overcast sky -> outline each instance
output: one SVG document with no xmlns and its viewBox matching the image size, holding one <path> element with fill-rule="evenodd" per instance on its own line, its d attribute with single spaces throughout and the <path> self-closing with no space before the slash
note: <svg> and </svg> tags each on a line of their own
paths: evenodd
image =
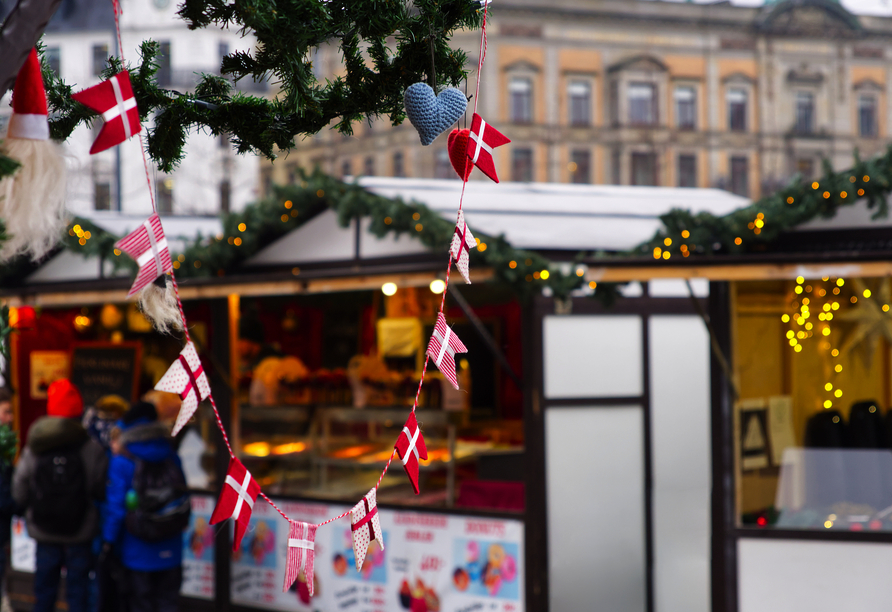
<svg viewBox="0 0 892 612">
<path fill-rule="evenodd" d="M 892 0 L 842 0 L 842 5 L 850 11 L 857 14 L 863 14 L 892 16 Z M 732 3 L 744 6 L 761 6 L 764 0 L 732 0 Z M 710 3 L 717 0 L 697 0 L 695 1 Z"/>
</svg>

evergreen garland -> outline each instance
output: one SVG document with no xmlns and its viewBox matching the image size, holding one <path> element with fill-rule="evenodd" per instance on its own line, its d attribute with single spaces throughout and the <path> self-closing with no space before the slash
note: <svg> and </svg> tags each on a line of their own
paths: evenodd
<svg viewBox="0 0 892 612">
<path fill-rule="evenodd" d="M 824 160 L 822 178 L 806 182 L 799 177 L 777 192 L 723 216 L 716 216 L 706 212 L 695 214 L 683 209 L 674 209 L 660 217 L 664 227 L 649 240 L 632 251 L 633 256 L 648 252 L 655 258 L 667 260 L 673 256 L 707 256 L 719 254 L 738 254 L 764 250 L 784 232 L 815 218 L 832 218 L 840 207 L 853 205 L 859 199 L 866 199 L 868 207 L 874 210 L 873 219 L 888 216 L 887 198 L 892 190 L 892 146 L 883 155 L 865 162 L 856 153 L 853 166 L 846 171 L 834 172 L 829 162 Z"/>
<path fill-rule="evenodd" d="M 257 152 L 273 159 L 276 151 L 292 149 L 296 136 L 311 135 L 332 124 L 343 134 L 352 134 L 352 123 L 385 115 L 396 125 L 404 120 L 403 93 L 410 84 L 436 76 L 437 84 L 458 86 L 466 77 L 466 53 L 449 47 L 450 37 L 459 29 L 477 29 L 483 20 L 480 0 L 415 0 L 411 4 L 398 0 L 295 0 L 284 4 L 257 0 L 233 3 L 225 0 L 185 0 L 178 13 L 194 29 L 211 26 L 236 27 L 258 39 L 254 52 L 233 52 L 222 59 L 220 76 L 202 74 L 194 92 L 185 94 L 160 88 L 155 80 L 160 45 L 150 40 L 141 44 L 139 65 L 127 66 L 143 124 L 152 114 L 155 127 L 147 127 L 149 155 L 163 172 L 171 172 L 182 159 L 188 131 L 201 128 L 216 136 L 226 133 L 239 153 Z M 43 72 L 51 115 L 51 134 L 55 140 L 65 140 L 79 124 L 92 124 L 98 115 L 70 98 L 73 90 L 45 65 Z M 312 50 L 328 44 L 339 47 L 347 73 L 321 84 L 313 75 Z M 282 89 L 275 100 L 236 92 L 233 82 L 249 78 L 255 81 L 271 81 Z M 107 79 L 125 67 L 117 57 L 111 57 L 101 78 Z"/>
<path fill-rule="evenodd" d="M 0 462 L 6 466 L 11 466 L 18 451 L 18 445 L 19 443 L 18 434 L 7 425 L 2 425 L 0 428 Z"/>
</svg>

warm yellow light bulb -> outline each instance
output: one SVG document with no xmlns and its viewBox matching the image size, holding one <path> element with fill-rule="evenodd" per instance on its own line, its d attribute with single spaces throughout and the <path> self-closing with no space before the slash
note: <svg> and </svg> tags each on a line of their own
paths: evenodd
<svg viewBox="0 0 892 612">
<path fill-rule="evenodd" d="M 871 292 L 869 289 L 865 289 L 863 292 L 863 297 L 866 298 L 870 298 L 871 296 Z"/>
<path fill-rule="evenodd" d="M 822 331 L 822 334 L 825 336 L 829 336 L 831 332 L 830 328 L 829 327 L 825 327 Z"/>
<path fill-rule="evenodd" d="M 842 390 L 838 389 L 834 392 L 835 397 L 840 398 L 843 394 Z"/>
<path fill-rule="evenodd" d="M 790 316 L 787 314 L 785 314 L 781 316 L 782 322 L 787 323 L 790 321 Z"/>
<path fill-rule="evenodd" d="M 837 364 L 834 369 L 835 369 L 836 372 L 839 373 L 843 370 L 843 366 L 841 364 Z"/>
<path fill-rule="evenodd" d="M 397 291 L 397 285 L 392 282 L 388 282 L 383 284 L 381 289 L 384 294 L 388 296 L 393 296 Z"/>
<path fill-rule="evenodd" d="M 797 353 L 802 351 L 802 345 L 796 345 L 794 348 L 794 349 Z"/>
<path fill-rule="evenodd" d="M 832 383 L 828 383 L 830 382 L 826 383 L 824 388 L 825 388 L 826 391 L 831 391 L 833 387 Z"/>
<path fill-rule="evenodd" d="M 429 287 L 432 293 L 437 294 L 441 294 L 445 289 L 445 282 L 439 279 L 435 279 L 430 283 Z"/>
</svg>

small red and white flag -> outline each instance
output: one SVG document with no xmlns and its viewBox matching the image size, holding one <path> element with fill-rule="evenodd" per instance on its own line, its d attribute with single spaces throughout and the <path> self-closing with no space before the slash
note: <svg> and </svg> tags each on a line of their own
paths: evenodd
<svg viewBox="0 0 892 612">
<path fill-rule="evenodd" d="M 419 469 L 419 460 L 428 458 L 426 446 L 413 411 L 409 416 L 404 427 L 397 440 L 395 447 L 402 461 L 403 465 L 412 485 L 416 495 L 419 493 L 418 479 Z M 383 549 L 383 539 L 381 543 Z"/>
<path fill-rule="evenodd" d="M 302 569 L 305 576 L 310 597 L 314 596 L 314 570 L 316 525 L 295 521 L 290 521 L 290 528 L 286 560 L 286 568 L 283 592 L 287 591 L 298 577 Z"/>
<path fill-rule="evenodd" d="M 155 386 L 156 390 L 180 394 L 182 401 L 181 407 L 171 434 L 176 435 L 191 418 L 197 409 L 200 402 L 208 397 L 211 391 L 209 382 L 193 343 L 188 342 L 176 360 Z"/>
<path fill-rule="evenodd" d="M 91 155 L 118 145 L 141 131 L 138 108 L 133 92 L 128 71 L 123 71 L 94 86 L 72 95 L 73 99 L 100 113 L 105 122 L 90 150 Z"/>
<path fill-rule="evenodd" d="M 234 530 L 233 551 L 238 550 L 243 536 L 247 529 L 255 501 L 261 490 L 259 485 L 253 478 L 251 474 L 238 459 L 233 457 L 230 461 L 225 480 L 216 506 L 211 517 L 210 524 L 213 525 L 231 518 L 234 520 Z"/>
<path fill-rule="evenodd" d="M 438 316 L 428 348 L 427 353 L 434 361 L 440 371 L 451 383 L 455 389 L 459 389 L 456 372 L 455 353 L 467 353 L 467 348 L 447 324 L 441 310 Z"/>
<path fill-rule="evenodd" d="M 139 269 L 135 280 L 127 296 L 129 298 L 136 294 L 159 277 L 172 271 L 173 269 L 167 240 L 164 233 L 160 218 L 157 213 L 153 213 L 141 226 L 113 245 L 118 249 L 126 253 L 137 262 Z"/>
<path fill-rule="evenodd" d="M 512 142 L 492 126 L 486 123 L 478 114 L 474 112 L 470 134 L 470 139 L 467 149 L 467 155 L 480 170 L 495 182 L 499 182 L 494 163 L 493 154 L 493 149 Z"/>
<path fill-rule="evenodd" d="M 469 277 L 469 259 L 470 249 L 476 248 L 477 244 L 465 221 L 462 210 L 459 210 L 457 223 L 449 251 L 452 258 L 456 263 L 457 268 L 465 280 L 467 284 L 471 284 Z"/>
<path fill-rule="evenodd" d="M 371 540 L 377 540 L 382 550 L 384 550 L 383 534 L 380 523 L 376 501 L 376 489 L 372 488 L 366 496 L 351 509 L 351 525 L 356 567 L 357 571 L 361 571 Z"/>
</svg>

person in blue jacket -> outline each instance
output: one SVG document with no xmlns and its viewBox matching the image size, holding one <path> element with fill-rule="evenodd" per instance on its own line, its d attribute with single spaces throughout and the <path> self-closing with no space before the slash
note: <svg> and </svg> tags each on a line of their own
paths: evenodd
<svg viewBox="0 0 892 612">
<path fill-rule="evenodd" d="M 102 531 L 104 555 L 115 549 L 127 571 L 127 592 L 131 612 L 176 612 L 182 578 L 183 531 L 159 540 L 148 541 L 133 534 L 127 524 L 128 510 L 135 506 L 134 475 L 140 462 L 157 465 L 172 461 L 182 475 L 180 460 L 172 448 L 168 428 L 157 421 L 157 414 L 154 406 L 146 402 L 137 402 L 118 423 L 120 430 L 120 452 L 112 457 L 109 468 L 106 498 L 106 515 Z"/>
</svg>

